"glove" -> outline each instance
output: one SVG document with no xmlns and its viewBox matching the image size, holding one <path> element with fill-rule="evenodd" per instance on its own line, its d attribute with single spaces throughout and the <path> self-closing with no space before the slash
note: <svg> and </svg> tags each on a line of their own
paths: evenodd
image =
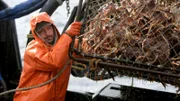
<svg viewBox="0 0 180 101">
<path fill-rule="evenodd" d="M 82 26 L 82 24 L 83 23 L 79 22 L 75 21 L 77 22 L 73 22 L 68 28 L 65 32 L 66 35 L 67 33 L 70 37 L 74 37 L 80 34 L 80 30 Z"/>
</svg>

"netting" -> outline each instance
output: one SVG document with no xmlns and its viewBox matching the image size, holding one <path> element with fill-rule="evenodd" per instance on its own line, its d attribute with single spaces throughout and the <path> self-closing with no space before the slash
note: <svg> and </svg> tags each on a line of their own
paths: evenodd
<svg viewBox="0 0 180 101">
<path fill-rule="evenodd" d="M 152 81 L 156 81 L 160 82 L 164 85 L 168 83 L 179 87 L 180 83 L 180 18 L 180 3 L 176 0 L 89 0 L 86 5 L 84 17 L 85 25 L 82 34 L 78 38 L 80 39 L 79 48 L 75 51 L 85 58 L 82 60 L 76 60 L 79 62 L 84 63 L 88 63 L 89 71 L 94 71 L 94 75 L 101 75 L 101 79 L 103 79 L 103 75 L 107 72 L 113 76 L 112 72 L 115 72 L 121 75 L 125 75 L 133 77 L 136 77 Z"/>
</svg>

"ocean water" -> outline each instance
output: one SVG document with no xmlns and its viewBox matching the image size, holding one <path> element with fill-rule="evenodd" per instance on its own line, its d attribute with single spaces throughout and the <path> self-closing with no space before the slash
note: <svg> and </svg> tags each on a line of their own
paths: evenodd
<svg viewBox="0 0 180 101">
<path fill-rule="evenodd" d="M 168 84 L 166 88 L 163 87 L 161 83 L 156 82 L 152 82 L 134 78 L 129 77 L 125 76 L 121 77 L 115 77 L 115 81 L 114 81 L 111 79 L 107 80 L 95 81 L 88 79 L 90 78 L 82 77 L 75 77 L 71 75 L 70 78 L 68 89 L 69 90 L 84 92 L 90 92 L 92 93 L 97 92 L 102 88 L 107 85 L 107 84 L 112 83 L 130 86 L 133 85 L 131 86 L 142 88 L 156 90 L 160 91 L 176 93 L 177 88 L 173 86 Z M 23 57 L 26 46 L 27 37 L 26 37 L 30 30 L 29 22 L 32 15 L 36 14 L 40 11 L 38 10 L 36 11 L 23 17 L 15 19 L 17 31 L 18 37 L 19 46 L 21 55 L 22 62 L 23 64 Z M 63 5 L 59 6 L 57 10 L 53 13 L 52 18 L 52 19 L 59 30 L 61 33 L 68 19 L 66 7 L 66 3 L 64 1 Z M 6 2 L 9 7 L 13 7 L 18 4 L 27 0 L 4 0 L 4 2 Z M 78 1 L 80 0 L 70 0 L 70 4 L 71 10 L 72 10 L 74 6 L 78 5 Z"/>
</svg>

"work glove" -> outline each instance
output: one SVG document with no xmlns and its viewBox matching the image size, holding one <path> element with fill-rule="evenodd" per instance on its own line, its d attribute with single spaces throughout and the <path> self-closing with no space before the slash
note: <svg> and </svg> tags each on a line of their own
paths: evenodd
<svg viewBox="0 0 180 101">
<path fill-rule="evenodd" d="M 65 34 L 67 34 L 72 38 L 80 34 L 80 31 L 82 26 L 82 22 L 78 22 L 76 21 L 74 22 L 69 26 L 65 32 Z"/>
</svg>

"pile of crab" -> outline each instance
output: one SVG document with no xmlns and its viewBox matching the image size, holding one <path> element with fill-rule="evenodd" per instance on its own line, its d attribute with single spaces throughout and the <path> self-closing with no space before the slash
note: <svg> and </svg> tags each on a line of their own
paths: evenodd
<svg viewBox="0 0 180 101">
<path fill-rule="evenodd" d="M 135 0 L 121 0 L 121 3 L 109 2 L 101 6 L 94 17 L 91 17 L 88 22 L 84 31 L 83 38 L 83 43 L 81 46 L 84 53 L 89 54 L 93 54 L 111 58 L 122 59 L 130 61 L 134 61 L 139 63 L 143 63 L 157 65 L 162 65 L 168 67 L 176 68 L 180 67 L 180 29 L 179 25 L 180 19 L 179 14 L 180 8 L 179 10 L 180 3 L 178 2 L 172 3 L 167 5 L 160 3 L 155 0 Z"/>
</svg>

